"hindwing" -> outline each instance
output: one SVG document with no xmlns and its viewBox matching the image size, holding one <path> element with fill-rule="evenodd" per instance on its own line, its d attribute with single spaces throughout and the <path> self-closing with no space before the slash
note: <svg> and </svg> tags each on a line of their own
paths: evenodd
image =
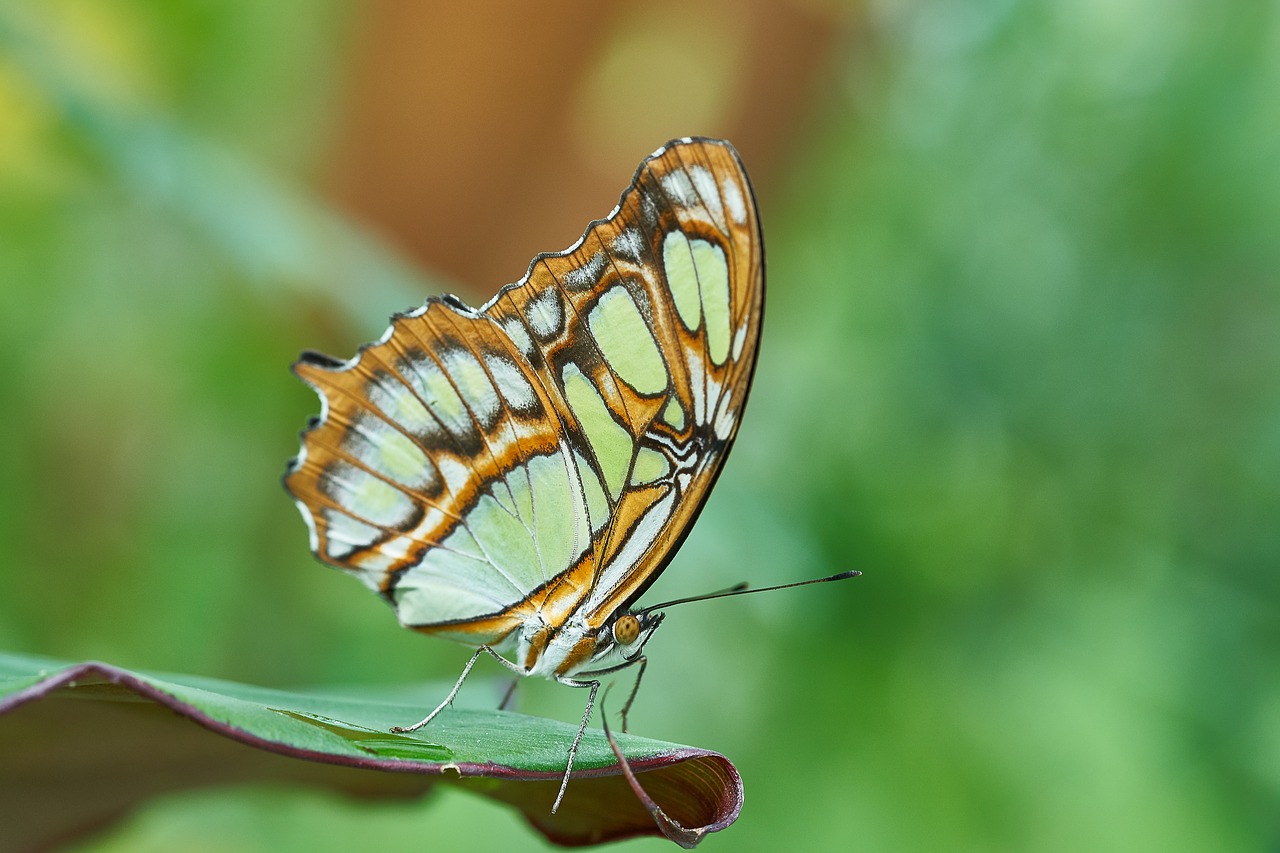
<svg viewBox="0 0 1280 853">
<path fill-rule="evenodd" d="M 672 141 L 643 162 L 612 214 L 592 224 L 570 250 L 536 257 L 524 277 L 475 310 L 453 297 L 431 298 L 420 308 L 394 318 L 386 333 L 346 362 L 307 353 L 293 368 L 322 398 L 322 413 L 308 429 L 284 479 L 311 531 L 312 549 L 321 561 L 356 574 L 394 605 L 403 625 L 476 645 L 499 643 L 535 612 L 553 626 L 580 609 L 593 629 L 639 595 L 664 568 L 700 510 L 735 436 L 755 364 L 763 308 L 764 248 L 751 186 L 733 147 L 715 139 Z"/>
</svg>

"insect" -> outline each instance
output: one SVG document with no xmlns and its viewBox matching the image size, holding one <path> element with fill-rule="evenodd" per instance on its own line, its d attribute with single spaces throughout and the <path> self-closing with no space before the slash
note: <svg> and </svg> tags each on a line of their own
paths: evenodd
<svg viewBox="0 0 1280 853">
<path fill-rule="evenodd" d="M 293 368 L 320 395 L 322 411 L 302 434 L 302 446 L 284 478 L 309 528 L 311 549 L 321 561 L 354 574 L 394 607 L 403 626 L 475 648 L 452 692 L 424 720 L 402 732 L 425 726 L 452 701 L 478 657 L 488 653 L 513 672 L 590 690 L 553 812 L 561 802 L 603 675 L 635 665 L 643 675 L 646 647 L 664 614 L 631 607 L 668 565 L 709 495 L 736 434 L 756 363 L 764 300 L 764 246 L 751 186 L 736 151 L 725 141 L 687 137 L 671 142 L 643 161 L 612 214 L 592 223 L 569 250 L 536 256 L 524 277 L 475 310 L 455 297 L 429 298 L 421 308 L 395 316 L 385 333 L 346 362 L 308 351 Z M 622 712 L 624 728 L 634 689 Z"/>
</svg>

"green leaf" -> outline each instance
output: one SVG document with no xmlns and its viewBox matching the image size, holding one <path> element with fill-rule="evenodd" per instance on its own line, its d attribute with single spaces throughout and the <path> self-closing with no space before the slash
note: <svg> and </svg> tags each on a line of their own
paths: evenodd
<svg viewBox="0 0 1280 853">
<path fill-rule="evenodd" d="M 144 673 L 97 662 L 75 663 L 0 653 L 0 850 L 44 849 L 108 825 L 154 797 L 180 790 L 249 782 L 280 781 L 320 787 L 362 798 L 401 798 L 420 795 L 439 782 L 457 785 L 517 808 L 549 841 L 580 846 L 662 832 L 629 787 L 604 734 L 590 729 L 582 741 L 565 799 L 556 815 L 550 812 L 576 727 L 572 724 L 495 710 L 448 709 L 424 729 L 412 734 L 390 734 L 389 727 L 422 716 L 422 705 L 348 696 L 341 690 L 285 691 L 182 675 Z M 681 826 L 710 833 L 735 821 L 743 799 L 740 776 L 729 760 L 713 752 L 621 734 L 616 743 L 648 793 Z"/>
</svg>

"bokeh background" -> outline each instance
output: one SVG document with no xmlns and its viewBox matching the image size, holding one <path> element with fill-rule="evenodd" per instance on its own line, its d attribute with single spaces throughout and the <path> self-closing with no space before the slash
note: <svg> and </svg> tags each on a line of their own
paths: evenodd
<svg viewBox="0 0 1280 853">
<path fill-rule="evenodd" d="M 732 138 L 754 176 L 769 245 L 769 299 L 760 369 L 739 441 L 710 505 L 653 595 L 676 597 L 748 580 L 762 586 L 858 567 L 857 582 L 677 608 L 655 640 L 633 730 L 724 751 L 744 773 L 748 801 L 737 825 L 704 843 L 707 850 L 1276 850 L 1280 838 L 1280 8 L 1273 2 L 1158 0 L 787 2 L 306 2 L 167 0 L 5 0 L 0 11 L 0 648 L 276 685 L 390 683 L 454 678 L 466 652 L 398 629 L 387 607 L 309 557 L 303 525 L 277 481 L 316 400 L 287 370 L 303 347 L 345 356 L 383 330 L 387 316 L 447 288 L 478 305 L 540 251 L 562 249 L 612 206 L 640 159 L 670 137 L 696 133 Z M 303 791 L 254 788 L 173 796 L 79 850 L 537 849 L 541 844 L 511 812 L 449 789 L 420 804 L 362 805 Z M 523 709 L 573 721 L 582 707 L 577 692 L 526 684 Z"/>
</svg>

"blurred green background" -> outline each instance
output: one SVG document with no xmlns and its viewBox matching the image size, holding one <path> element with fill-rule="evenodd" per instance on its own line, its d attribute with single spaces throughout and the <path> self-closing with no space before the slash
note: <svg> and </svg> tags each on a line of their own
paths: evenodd
<svg viewBox="0 0 1280 853">
<path fill-rule="evenodd" d="M 796 3 L 766 13 L 754 4 L 622 5 L 585 36 L 572 28 L 592 6 L 565 2 L 560 26 L 586 59 L 571 81 L 549 80 L 579 124 L 544 110 L 496 114 L 471 167 L 512 200 L 448 218 L 514 258 L 495 280 L 480 250 L 439 261 L 352 196 L 372 108 L 370 64 L 403 48 L 377 40 L 397 14 L 428 19 L 444 4 L 8 0 L 0 3 L 0 534 L 0 648 L 276 685 L 409 682 L 455 677 L 466 651 L 398 629 L 391 612 L 354 582 L 311 561 L 303 526 L 277 481 L 316 400 L 287 370 L 304 346 L 345 355 L 449 279 L 474 305 L 521 272 L 534 251 L 561 249 L 611 206 L 639 160 L 670 136 L 704 132 L 734 139 L 758 183 L 769 252 L 769 306 L 760 368 L 740 440 L 705 514 L 653 595 L 672 598 L 747 580 L 762 586 L 859 567 L 854 583 L 677 608 L 655 640 L 632 731 L 723 751 L 743 771 L 748 799 L 738 824 L 704 842 L 707 850 L 1273 850 L 1280 846 L 1280 93 L 1280 8 L 1275 3 L 1156 0 Z M 298 791 L 251 789 L 174 796 L 79 850 L 537 849 L 542 845 L 510 812 L 450 790 L 419 804 L 363 805 Z M 568 179 L 517 192 L 509 163 L 538 150 L 527 123 L 545 114 L 609 158 L 589 193 Z M 474 86 L 528 86 L 529 79 L 463 66 L 435 80 L 403 74 L 404 87 L 446 92 L 487 115 Z M 582 706 L 577 691 L 525 684 L 523 709 L 574 721 Z M 526 212 L 571 195 L 581 204 L 546 237 L 518 237 Z M 634 127 L 589 110 L 628 82 L 646 94 Z M 457 139 L 446 117 L 425 116 L 424 139 Z M 561 49 L 537 42 L 521 57 L 530 73 Z M 481 52 L 488 37 L 472 24 L 454 48 Z"/>
</svg>

